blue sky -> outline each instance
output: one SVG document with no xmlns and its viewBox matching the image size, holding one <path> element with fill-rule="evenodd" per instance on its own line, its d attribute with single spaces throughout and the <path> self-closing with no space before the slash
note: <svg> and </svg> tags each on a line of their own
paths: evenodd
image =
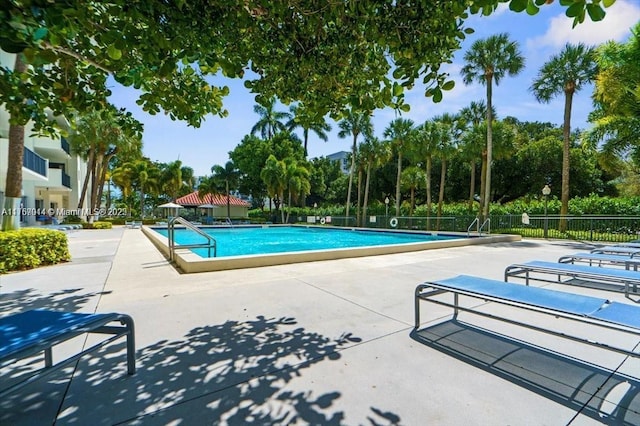
<svg viewBox="0 0 640 426">
<path fill-rule="evenodd" d="M 556 98 L 549 104 L 539 104 L 528 89 L 541 66 L 568 43 L 582 43 L 596 45 L 608 40 L 625 41 L 630 34 L 630 28 L 640 20 L 640 0 L 618 0 L 607 11 L 607 16 L 603 21 L 595 23 L 587 21 L 572 30 L 572 20 L 564 16 L 564 9 L 555 3 L 544 7 L 534 16 L 511 12 L 505 5 L 489 17 L 473 17 L 466 23 L 476 31 L 464 41 L 461 50 L 455 55 L 453 63 L 444 68 L 456 82 L 454 90 L 445 93 L 443 101 L 436 105 L 424 96 L 424 89 L 418 85 L 405 96 L 412 110 L 401 115 L 419 124 L 444 112 L 456 113 L 471 102 L 485 99 L 485 87 L 477 84 L 465 86 L 460 77 L 464 53 L 475 40 L 503 32 L 509 33 L 511 39 L 517 41 L 526 60 L 525 69 L 517 77 L 505 77 L 498 86 L 494 86 L 493 101 L 499 117 L 514 116 L 523 121 L 541 121 L 562 124 L 563 96 Z M 117 107 L 125 107 L 145 125 L 143 153 L 153 160 L 168 162 L 179 159 L 186 165 L 192 167 L 197 175 L 207 175 L 214 164 L 224 165 L 229 159 L 228 154 L 250 130 L 259 117 L 252 111 L 255 104 L 254 95 L 244 88 L 242 80 L 215 79 L 213 84 L 230 86 L 230 94 L 225 100 L 225 108 L 230 112 L 227 118 L 208 116 L 200 128 L 194 129 L 181 122 L 173 121 L 162 114 L 151 116 L 141 110 L 135 103 L 138 93 L 133 89 L 121 87 L 114 83 L 111 100 Z M 317 157 L 350 149 L 350 139 L 338 139 L 336 122 L 329 121 L 333 128 L 327 142 L 320 141 L 312 132 L 309 138 L 309 157 Z M 587 116 L 591 109 L 592 86 L 588 86 L 576 95 L 573 105 L 572 128 L 588 128 Z M 375 134 L 381 136 L 385 128 L 396 116 L 395 110 L 375 110 L 373 120 Z M 287 106 L 281 106 L 279 110 L 288 110 Z"/>
</svg>

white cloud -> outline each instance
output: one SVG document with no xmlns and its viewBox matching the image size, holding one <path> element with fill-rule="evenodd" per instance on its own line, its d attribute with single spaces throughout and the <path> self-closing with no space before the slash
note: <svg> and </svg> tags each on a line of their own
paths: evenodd
<svg viewBox="0 0 640 426">
<path fill-rule="evenodd" d="M 587 17 L 583 23 L 572 28 L 573 20 L 562 14 L 551 18 L 547 30 L 543 35 L 526 40 L 529 49 L 539 49 L 543 47 L 561 47 L 568 43 L 576 44 L 581 42 L 590 45 L 596 45 L 610 40 L 623 41 L 630 33 L 630 28 L 640 20 L 640 5 L 634 1 L 617 0 L 612 6 L 606 9 L 606 16 L 602 21 L 594 22 Z"/>
</svg>

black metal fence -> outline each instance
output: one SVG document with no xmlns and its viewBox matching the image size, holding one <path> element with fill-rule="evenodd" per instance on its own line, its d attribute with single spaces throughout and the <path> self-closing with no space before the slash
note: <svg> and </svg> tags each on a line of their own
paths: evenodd
<svg viewBox="0 0 640 426">
<path fill-rule="evenodd" d="M 557 215 L 543 216 L 509 215 L 490 216 L 490 228 L 484 227 L 482 232 L 518 234 L 530 238 L 547 238 L 592 241 L 623 242 L 640 239 L 640 216 L 566 216 L 562 217 Z M 370 216 L 362 226 L 367 228 L 406 229 L 445 232 L 477 232 L 477 225 L 473 225 L 472 229 L 468 229 L 474 220 L 476 216 L 436 217 L 406 217 L 384 216 Z M 348 227 L 357 227 L 355 216 L 345 217 L 333 216 L 325 219 L 325 223 L 335 226 Z"/>
</svg>

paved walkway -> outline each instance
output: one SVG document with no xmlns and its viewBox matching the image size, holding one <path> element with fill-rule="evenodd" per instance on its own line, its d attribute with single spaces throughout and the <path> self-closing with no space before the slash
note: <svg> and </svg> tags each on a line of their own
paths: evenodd
<svg viewBox="0 0 640 426">
<path fill-rule="evenodd" d="M 227 424 L 394 424 L 413 425 L 586 424 L 615 423 L 640 424 L 640 363 L 636 359 L 474 316 L 459 317 L 492 332 L 447 319 L 450 312 L 444 308 L 429 308 L 424 315 L 428 345 L 411 338 L 414 287 L 422 281 L 466 273 L 500 280 L 507 264 L 534 259 L 557 261 L 558 256 L 586 248 L 581 243 L 529 241 L 239 270 L 183 275 L 174 270 L 139 230 L 119 228 L 110 230 L 68 232 L 72 261 L 66 264 L 0 276 L 0 303 L 2 315 L 34 308 L 89 312 L 123 312 L 135 319 L 138 373 L 127 377 L 123 343 L 116 343 L 82 359 L 73 367 L 24 388 L 0 402 L 0 425 Z M 573 324 L 574 331 L 581 329 L 631 347 L 639 342 Z M 54 353 L 61 357 L 90 342 L 91 338 L 75 340 Z M 563 290 L 603 296 L 602 291 L 551 285 Z M 633 304 L 619 293 L 606 293 L 606 297 Z M 516 337 L 528 343 L 510 339 L 494 332 Z M 20 371 L 30 368 L 28 364 L 15 367 Z M 558 321 L 544 317 L 541 323 Z"/>
</svg>

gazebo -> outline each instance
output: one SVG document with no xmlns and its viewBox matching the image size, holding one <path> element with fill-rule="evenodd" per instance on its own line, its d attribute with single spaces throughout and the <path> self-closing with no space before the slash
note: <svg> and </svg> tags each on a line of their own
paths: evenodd
<svg viewBox="0 0 640 426">
<path fill-rule="evenodd" d="M 178 198 L 174 201 L 186 208 L 201 209 L 212 212 L 212 216 L 218 218 L 227 218 L 227 196 L 219 194 L 207 194 L 202 196 L 196 191 L 189 194 Z M 230 218 L 248 218 L 248 210 L 251 204 L 241 199 L 233 196 L 229 196 Z"/>
</svg>

